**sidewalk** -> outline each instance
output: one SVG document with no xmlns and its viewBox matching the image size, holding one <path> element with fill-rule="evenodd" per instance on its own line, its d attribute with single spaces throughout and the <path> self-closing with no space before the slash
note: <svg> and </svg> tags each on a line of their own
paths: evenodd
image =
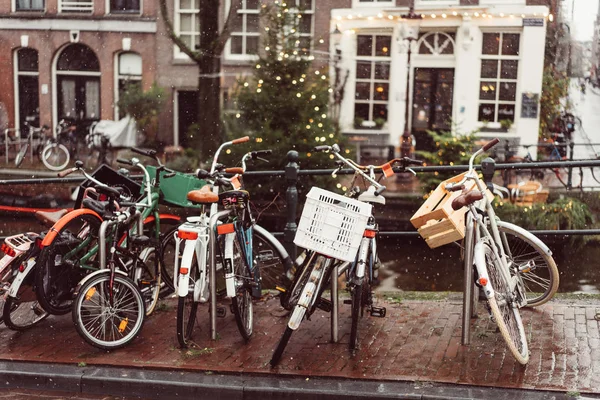
<svg viewBox="0 0 600 400">
<path fill-rule="evenodd" d="M 208 306 L 200 307 L 195 347 L 185 351 L 178 348 L 175 330 L 176 300 L 168 299 L 158 312 L 147 320 L 139 337 L 126 348 L 108 353 L 93 348 L 83 342 L 73 328 L 70 315 L 50 318 L 31 330 L 19 333 L 4 328 L 0 329 L 0 361 L 0 376 L 8 386 L 65 390 L 68 386 L 84 392 L 118 395 L 133 394 L 144 388 L 152 392 L 136 395 L 168 398 L 176 388 L 184 398 L 186 393 L 208 393 L 215 390 L 228 399 L 240 386 L 245 398 L 252 392 L 298 398 L 293 393 L 312 393 L 315 398 L 383 397 L 403 393 L 403 398 L 422 398 L 427 394 L 436 396 L 430 398 L 504 398 L 497 393 L 492 396 L 491 388 L 517 389 L 506 398 L 549 398 L 539 394 L 553 392 L 552 398 L 567 398 L 581 394 L 600 395 L 600 299 L 555 300 L 539 308 L 522 312 L 530 342 L 530 363 L 523 367 L 515 362 L 482 305 L 478 307 L 479 317 L 471 321 L 471 346 L 461 346 L 461 295 L 455 292 L 441 300 L 380 300 L 379 305 L 387 306 L 387 318 L 364 317 L 359 328 L 361 348 L 353 357 L 347 348 L 350 321 L 348 305 L 340 305 L 339 344 L 330 343 L 330 317 L 319 310 L 293 334 L 279 366 L 272 370 L 268 363 L 287 321 L 278 305 L 277 299 L 269 299 L 255 304 L 254 336 L 246 345 L 241 338 L 232 315 L 217 320 L 218 341 L 210 341 Z"/>
</svg>

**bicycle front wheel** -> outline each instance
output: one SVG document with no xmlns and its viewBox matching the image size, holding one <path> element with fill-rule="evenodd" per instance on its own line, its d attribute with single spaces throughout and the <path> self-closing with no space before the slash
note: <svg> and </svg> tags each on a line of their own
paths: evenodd
<svg viewBox="0 0 600 400">
<path fill-rule="evenodd" d="M 158 303 L 161 286 L 160 261 L 160 257 L 157 256 L 157 250 L 154 248 L 145 248 L 140 253 L 140 257 L 137 261 L 134 280 L 143 296 L 146 310 L 146 316 L 151 315 Z"/>
<path fill-rule="evenodd" d="M 559 273 L 555 261 L 552 256 L 547 253 L 531 238 L 532 234 L 520 232 L 520 228 L 514 227 L 510 224 L 502 222 L 497 225 L 509 259 L 519 271 L 525 287 L 527 302 L 527 306 L 534 307 L 544 304 L 552 298 L 557 291 L 559 284 Z"/>
<path fill-rule="evenodd" d="M 143 298 L 136 284 L 127 277 L 116 274 L 112 283 L 112 301 L 111 297 L 111 275 L 109 271 L 92 278 L 82 286 L 75 300 L 72 312 L 72 317 L 77 331 L 84 340 L 93 346 L 105 350 L 110 350 L 120 348 L 131 342 L 140 332 L 144 322 L 145 310 Z"/>
<path fill-rule="evenodd" d="M 232 267 L 235 283 L 235 295 L 232 299 L 232 307 L 236 322 L 241 335 L 247 342 L 250 338 L 253 331 L 253 314 L 252 289 L 254 280 L 251 272 L 244 259 L 245 252 L 239 241 L 239 237 L 236 232 L 233 242 L 233 252 Z"/>
<path fill-rule="evenodd" d="M 15 165 L 16 167 L 20 167 L 25 158 L 25 156 L 29 146 L 29 143 L 26 143 L 25 145 L 21 147 L 18 153 L 15 158 Z"/>
<path fill-rule="evenodd" d="M 261 289 L 265 290 L 286 289 L 289 285 L 289 281 L 286 277 L 286 272 L 293 267 L 293 262 L 287 252 L 278 240 L 271 235 L 268 231 L 256 224 L 252 230 L 253 234 L 252 239 L 254 267 L 258 269 L 260 276 Z"/>
<path fill-rule="evenodd" d="M 45 166 L 49 169 L 54 171 L 58 171 L 62 170 L 67 167 L 70 160 L 70 155 L 68 149 L 64 145 L 57 143 L 51 143 L 44 147 L 41 154 L 42 161 Z"/>
<path fill-rule="evenodd" d="M 485 244 L 481 249 L 484 253 L 484 257 L 489 278 L 489 283 L 494 291 L 494 296 L 487 299 L 491 312 L 500 331 L 511 352 L 517 361 L 522 364 L 527 364 L 529 357 L 528 345 L 523 324 L 520 315 L 519 310 L 513 300 L 514 294 L 510 292 L 510 285 L 505 279 L 501 270 L 502 266 L 489 245 Z M 475 259 L 481 259 L 479 256 Z"/>
<path fill-rule="evenodd" d="M 363 292 L 365 291 L 365 287 L 368 285 L 364 278 L 358 284 L 354 284 L 351 290 L 351 316 L 352 320 L 351 324 L 350 341 L 349 346 L 351 350 L 356 349 L 358 344 L 358 324 L 359 320 L 362 315 L 363 308 L 362 304 L 363 300 Z"/>
<path fill-rule="evenodd" d="M 12 330 L 23 331 L 36 325 L 48 317 L 48 314 L 40 305 L 32 285 L 33 281 L 35 268 L 33 268 L 28 272 L 18 288 L 16 297 L 7 296 L 3 309 L 3 319 L 6 326 Z"/>
</svg>

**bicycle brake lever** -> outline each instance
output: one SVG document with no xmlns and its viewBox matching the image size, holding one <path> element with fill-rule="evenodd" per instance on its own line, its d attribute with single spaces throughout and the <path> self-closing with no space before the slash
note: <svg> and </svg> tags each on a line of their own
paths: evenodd
<svg viewBox="0 0 600 400">
<path fill-rule="evenodd" d="M 406 168 L 406 170 L 410 172 L 415 176 L 417 176 L 416 172 L 411 168 Z"/>
</svg>

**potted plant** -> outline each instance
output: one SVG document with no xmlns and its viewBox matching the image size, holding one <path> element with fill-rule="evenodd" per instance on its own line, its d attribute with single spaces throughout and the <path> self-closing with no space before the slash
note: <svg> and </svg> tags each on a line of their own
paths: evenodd
<svg viewBox="0 0 600 400">
<path fill-rule="evenodd" d="M 512 121 L 508 119 L 504 119 L 500 121 L 500 125 L 503 130 L 507 132 L 508 131 L 509 131 L 513 124 L 513 121 Z"/>
<path fill-rule="evenodd" d="M 364 118 L 360 117 L 356 117 L 354 120 L 354 127 L 357 129 L 362 129 L 363 127 Z"/>
<path fill-rule="evenodd" d="M 386 122 L 387 121 L 383 118 L 376 118 L 374 121 L 377 129 L 381 129 Z"/>
</svg>

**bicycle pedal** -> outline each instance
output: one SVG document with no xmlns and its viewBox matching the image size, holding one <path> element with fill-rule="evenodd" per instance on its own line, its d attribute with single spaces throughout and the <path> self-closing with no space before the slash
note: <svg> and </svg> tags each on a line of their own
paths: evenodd
<svg viewBox="0 0 600 400">
<path fill-rule="evenodd" d="M 352 304 L 352 300 L 350 299 L 344 299 L 343 302 L 343 304 L 351 305 Z"/>
<path fill-rule="evenodd" d="M 227 312 L 226 307 L 222 306 L 217 306 L 216 311 L 216 316 L 220 318 L 224 318 L 226 316 Z"/>
<path fill-rule="evenodd" d="M 386 316 L 386 307 L 379 307 L 371 306 L 370 310 L 370 314 L 372 317 L 376 317 L 383 318 Z"/>
<path fill-rule="evenodd" d="M 317 308 L 321 309 L 323 311 L 327 312 L 331 312 L 332 308 L 332 303 L 331 301 L 324 298 L 320 298 L 317 303 Z"/>
</svg>

